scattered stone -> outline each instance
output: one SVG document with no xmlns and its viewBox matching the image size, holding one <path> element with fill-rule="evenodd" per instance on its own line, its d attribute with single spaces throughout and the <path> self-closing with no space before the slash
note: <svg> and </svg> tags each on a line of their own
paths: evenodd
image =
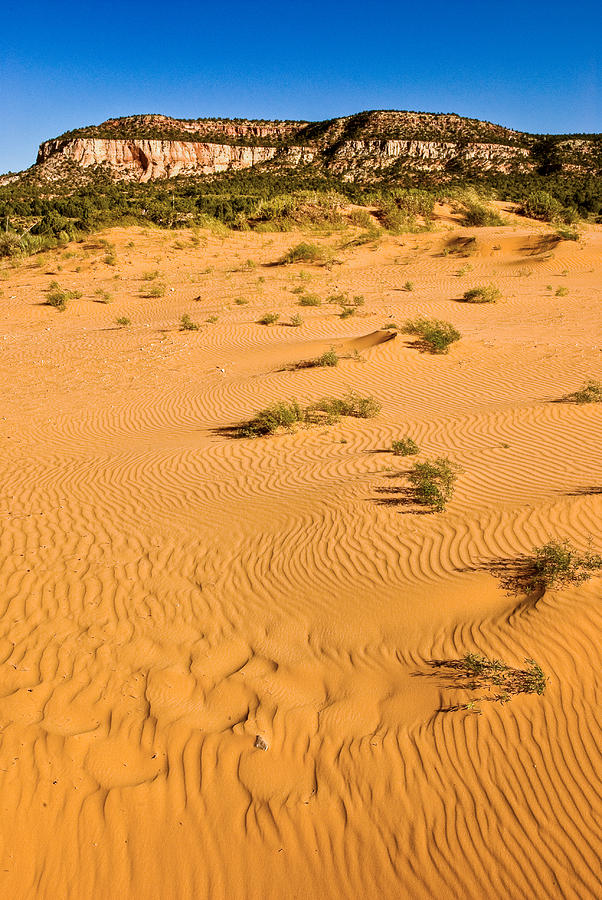
<svg viewBox="0 0 602 900">
<path fill-rule="evenodd" d="M 262 736 L 258 734 L 255 739 L 254 746 L 256 748 L 265 751 L 268 749 L 268 744 Z"/>
</svg>

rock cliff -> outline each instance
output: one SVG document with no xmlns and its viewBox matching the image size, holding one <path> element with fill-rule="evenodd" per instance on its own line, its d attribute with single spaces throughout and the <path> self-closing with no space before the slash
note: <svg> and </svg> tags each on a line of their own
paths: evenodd
<svg viewBox="0 0 602 900">
<path fill-rule="evenodd" d="M 297 121 L 209 120 L 181 120 L 159 115 L 131 116 L 80 129 L 45 142 L 40 146 L 36 166 L 41 174 L 52 171 L 52 162 L 62 158 L 84 169 L 101 166 L 115 178 L 145 181 L 184 175 L 207 175 L 259 166 L 270 169 L 288 169 L 303 165 L 348 179 L 377 177 L 389 173 L 466 173 L 473 174 L 529 172 L 542 163 L 537 148 L 542 146 L 542 138 L 489 123 L 448 114 L 377 111 L 315 123 Z M 600 137 L 593 135 L 554 136 L 555 154 L 564 154 L 566 166 L 574 171 L 596 171 L 600 164 Z"/>
</svg>

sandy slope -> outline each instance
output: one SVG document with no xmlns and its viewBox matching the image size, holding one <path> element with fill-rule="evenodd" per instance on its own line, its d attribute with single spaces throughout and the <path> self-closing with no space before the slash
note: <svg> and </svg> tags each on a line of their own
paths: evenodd
<svg viewBox="0 0 602 900">
<path fill-rule="evenodd" d="M 529 608 L 500 585 L 500 566 L 555 536 L 602 550 L 602 408 L 553 403 L 589 376 L 602 377 L 600 259 L 602 228 L 588 228 L 580 242 L 551 243 L 545 227 L 518 221 L 504 229 L 442 229 L 342 251 L 334 268 L 269 265 L 303 235 L 180 235 L 134 229 L 112 231 L 118 265 L 108 266 L 96 241 L 11 268 L 2 264 L 0 471 L 2 479 L 0 554 L 1 892 L 10 898 L 472 898 L 595 898 L 600 893 L 600 580 L 546 596 Z M 352 387 L 383 402 L 379 417 L 260 440 L 233 440 L 223 430 L 275 399 L 295 397 L 305 402 Z M 445 712 L 470 698 L 428 664 L 476 650 L 517 665 L 533 656 L 550 677 L 546 694 Z M 392 439 L 408 433 L 427 455 L 447 454 L 463 467 L 455 497 L 444 514 L 426 514 L 404 502 L 406 460 L 388 453 Z M 452 320 L 464 336 L 446 357 L 426 356 L 404 335 L 381 343 L 382 325 L 419 313 Z M 338 289 L 365 295 L 366 303 L 352 319 L 338 319 L 335 307 L 299 308 L 292 289 L 302 284 L 322 297 Z M 43 305 L 43 290 L 53 278 L 84 293 L 62 314 Z M 493 307 L 457 303 L 467 286 L 495 281 L 505 298 Z M 347 356 L 336 369 L 291 369 L 333 345 Z M 141 298 L 141 272 L 159 268 L 168 292 L 158 299 Z M 301 328 L 255 324 L 262 312 L 303 316 Z M 471 256 L 442 255 L 450 241 L 477 235 Z M 179 333 L 176 323 L 185 311 L 198 323 L 220 316 L 197 332 Z M 93 301 L 97 287 L 115 295 L 110 306 Z M 134 324 L 119 330 L 114 318 L 125 314 Z M 267 752 L 253 747 L 258 733 L 268 742 Z"/>
</svg>

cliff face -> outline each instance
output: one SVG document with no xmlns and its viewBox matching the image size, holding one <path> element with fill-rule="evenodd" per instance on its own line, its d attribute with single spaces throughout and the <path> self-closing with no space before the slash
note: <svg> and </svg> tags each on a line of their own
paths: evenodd
<svg viewBox="0 0 602 900">
<path fill-rule="evenodd" d="M 127 140 L 92 138 L 76 138 L 71 140 L 57 139 L 41 144 L 36 164 L 42 164 L 59 154 L 83 167 L 105 165 L 119 178 L 130 178 L 145 181 L 189 174 L 211 174 L 229 170 L 247 168 L 273 158 L 277 149 L 273 147 L 238 146 L 227 144 L 157 140 Z"/>
<path fill-rule="evenodd" d="M 486 122 L 451 115 L 377 111 L 316 123 L 294 121 L 278 122 L 243 120 L 180 120 L 158 115 L 131 116 L 84 128 L 41 144 L 36 166 L 51 177 L 52 165 L 62 158 L 82 168 L 102 166 L 115 178 L 145 181 L 184 175 L 207 175 L 259 166 L 276 170 L 304 165 L 349 179 L 377 177 L 388 173 L 443 173 L 461 170 L 473 174 L 527 172 L 537 168 L 537 156 L 531 153 L 539 138 Z M 568 136 L 556 139 L 556 148 L 565 153 L 567 166 L 573 171 L 594 171 L 599 164 L 600 144 L 597 136 Z"/>
</svg>

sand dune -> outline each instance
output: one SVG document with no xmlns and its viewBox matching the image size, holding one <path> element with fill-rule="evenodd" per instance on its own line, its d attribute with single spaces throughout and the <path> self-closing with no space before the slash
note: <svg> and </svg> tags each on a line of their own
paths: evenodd
<svg viewBox="0 0 602 900">
<path fill-rule="evenodd" d="M 17 898 L 357 898 L 594 898 L 600 895 L 601 804 L 600 663 L 600 578 L 526 602 L 503 584 L 504 568 L 552 537 L 602 550 L 602 408 L 554 402 L 602 372 L 600 268 L 602 229 L 588 226 L 579 242 L 557 241 L 544 226 L 524 222 L 494 229 L 462 229 L 448 215 L 438 230 L 340 251 L 335 267 L 271 265 L 305 234 L 204 234 L 199 244 L 160 231 L 114 230 L 118 266 L 109 268 L 95 242 L 2 268 L 2 358 L 0 590 L 0 693 L 3 896 Z M 226 430 L 275 400 L 295 398 L 304 403 L 350 391 L 374 395 L 383 405 L 378 417 L 235 441 Z M 475 651 L 519 667 L 534 657 L 549 678 L 546 693 L 468 708 L 472 692 L 432 663 L 456 659 Z M 446 454 L 462 468 L 446 512 L 427 514 L 406 498 L 408 459 L 391 454 L 391 441 L 407 433 L 421 446 L 420 458 Z M 445 357 L 423 353 L 412 336 L 385 329 L 418 314 L 450 320 L 463 334 Z M 301 308 L 293 289 L 301 285 L 323 298 L 337 290 L 365 296 L 365 304 L 345 320 L 332 305 Z M 84 293 L 61 314 L 42 304 L 51 279 Z M 467 288 L 492 281 L 503 291 L 500 303 L 480 306 L 457 302 Z M 142 272 L 157 267 L 167 292 L 160 298 L 143 297 Z M 335 368 L 294 368 L 333 346 L 342 358 Z M 304 317 L 300 328 L 256 323 L 265 311 Z M 183 312 L 202 326 L 196 333 L 177 330 Z M 474 237 L 464 256 L 443 249 Z M 111 304 L 94 302 L 98 288 L 114 294 Z"/>
</svg>

